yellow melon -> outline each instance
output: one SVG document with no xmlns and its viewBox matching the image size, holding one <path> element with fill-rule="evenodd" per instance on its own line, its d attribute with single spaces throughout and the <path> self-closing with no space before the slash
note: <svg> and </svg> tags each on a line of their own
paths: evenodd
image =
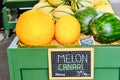
<svg viewBox="0 0 120 80">
<path fill-rule="evenodd" d="M 80 25 L 77 19 L 74 17 L 70 15 L 66 15 L 57 20 L 56 24 L 55 25 L 55 37 L 58 42 L 63 45 L 69 45 L 74 43 L 79 39 L 80 35 Z"/>
<path fill-rule="evenodd" d="M 52 13 L 53 17 L 56 19 L 58 19 L 65 15 L 69 15 L 72 14 L 73 16 L 74 13 L 71 8 L 70 6 L 66 5 L 61 5 L 57 7 Z"/>
<path fill-rule="evenodd" d="M 115 14 L 114 13 L 114 12 L 110 4 L 106 5 L 108 4 L 104 5 L 103 3 L 103 5 L 99 5 L 95 7 L 99 12 L 107 12 Z"/>
<path fill-rule="evenodd" d="M 39 10 L 29 10 L 20 15 L 16 24 L 16 33 L 20 41 L 24 44 L 30 46 L 42 46 L 46 45 L 50 43 L 54 35 L 54 22 L 50 16 L 44 12 Z"/>
<path fill-rule="evenodd" d="M 38 0 L 41 2 L 46 2 L 48 0 Z"/>
<path fill-rule="evenodd" d="M 94 4 L 93 0 L 91 0 L 83 1 L 85 0 L 79 2 L 84 6 L 93 7 L 94 5 Z"/>
<path fill-rule="evenodd" d="M 35 4 L 32 9 L 37 9 L 41 10 L 45 12 L 54 20 L 54 19 L 51 12 L 54 10 L 54 7 L 52 6 L 47 2 L 40 2 L 36 4 Z"/>
<path fill-rule="evenodd" d="M 108 2 L 108 0 L 93 0 L 94 6 L 97 6 L 103 4 L 107 4 Z"/>
<path fill-rule="evenodd" d="M 53 8 L 48 2 L 40 2 L 36 4 L 33 6 L 33 9 L 39 9 L 47 13 L 49 13 L 54 10 L 54 6 Z"/>
<path fill-rule="evenodd" d="M 59 6 L 59 5 L 64 3 L 64 1 L 62 0 L 48 0 L 48 1 L 51 5 L 56 7 Z"/>
</svg>

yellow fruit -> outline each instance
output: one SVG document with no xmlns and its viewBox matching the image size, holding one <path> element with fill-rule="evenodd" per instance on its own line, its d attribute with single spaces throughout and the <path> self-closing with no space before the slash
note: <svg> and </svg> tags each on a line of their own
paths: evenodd
<svg viewBox="0 0 120 80">
<path fill-rule="evenodd" d="M 94 6 L 98 6 L 99 5 L 108 3 L 108 0 L 93 0 Z"/>
<path fill-rule="evenodd" d="M 41 10 L 45 12 L 54 20 L 54 19 L 51 12 L 54 10 L 54 6 L 53 8 L 48 2 L 40 2 L 36 4 L 35 4 L 33 8 L 33 9 L 37 9 Z"/>
<path fill-rule="evenodd" d="M 57 19 L 61 18 L 62 16 L 72 14 L 73 16 L 74 13 L 71 9 L 71 7 L 67 5 L 61 5 L 57 7 L 52 13 L 53 17 Z"/>
<path fill-rule="evenodd" d="M 63 0 L 48 0 L 48 2 L 52 5 L 56 7 L 64 2 Z"/>
<path fill-rule="evenodd" d="M 60 44 L 67 45 L 75 43 L 79 38 L 80 36 L 80 25 L 77 19 L 74 17 L 70 15 L 66 15 L 62 17 L 58 20 L 57 21 L 55 25 L 55 37 L 56 39 Z"/>
<path fill-rule="evenodd" d="M 55 9 L 47 2 L 40 2 L 38 3 L 33 6 L 33 9 L 39 9 L 47 13 L 49 13 Z"/>
<path fill-rule="evenodd" d="M 38 0 L 41 2 L 46 2 L 48 0 Z"/>
<path fill-rule="evenodd" d="M 80 1 L 80 3 L 84 6 L 93 7 L 94 5 L 92 0 L 88 0 L 86 1 Z"/>
<path fill-rule="evenodd" d="M 114 12 L 111 6 L 112 5 L 99 5 L 95 7 L 98 11 L 103 12 L 107 12 L 115 14 L 114 13 Z"/>
<path fill-rule="evenodd" d="M 54 22 L 50 16 L 44 12 L 39 10 L 29 10 L 20 15 L 16 24 L 16 33 L 20 41 L 24 44 L 30 46 L 41 46 L 46 45 L 50 43 L 54 35 Z"/>
<path fill-rule="evenodd" d="M 92 7 L 94 6 L 93 1 L 94 0 L 69 0 L 71 1 L 71 5 L 72 9 L 74 12 L 83 7 L 83 6 L 87 6 Z"/>
</svg>

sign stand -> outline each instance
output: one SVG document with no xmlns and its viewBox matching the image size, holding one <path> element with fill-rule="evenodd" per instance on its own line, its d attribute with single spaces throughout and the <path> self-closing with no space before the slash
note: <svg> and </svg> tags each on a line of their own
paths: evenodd
<svg viewBox="0 0 120 80">
<path fill-rule="evenodd" d="M 94 49 L 92 48 L 60 48 L 58 49 L 48 49 L 48 54 L 49 70 L 49 79 L 52 80 L 77 80 L 79 79 L 84 80 L 93 79 L 94 77 Z"/>
</svg>

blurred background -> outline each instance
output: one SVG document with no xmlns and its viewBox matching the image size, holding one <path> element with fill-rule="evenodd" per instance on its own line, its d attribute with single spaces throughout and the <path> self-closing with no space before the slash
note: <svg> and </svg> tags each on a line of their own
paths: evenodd
<svg viewBox="0 0 120 80">
<path fill-rule="evenodd" d="M 1 13 L 3 5 L 2 4 L 2 0 L 0 0 L 0 31 L 2 27 L 3 29 L 3 25 L 2 22 L 3 24 L 2 17 L 2 13 Z"/>
</svg>

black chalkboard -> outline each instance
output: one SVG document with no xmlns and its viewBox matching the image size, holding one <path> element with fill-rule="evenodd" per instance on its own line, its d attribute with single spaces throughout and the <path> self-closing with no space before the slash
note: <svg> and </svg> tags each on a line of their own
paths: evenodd
<svg viewBox="0 0 120 80">
<path fill-rule="evenodd" d="M 64 48 L 62 49 L 49 49 L 48 53 L 49 59 L 48 58 L 49 62 L 49 73 L 50 79 L 64 79 L 62 80 L 66 79 L 67 76 L 67 79 L 93 79 L 93 61 L 94 63 L 93 58 L 93 48 Z"/>
</svg>

